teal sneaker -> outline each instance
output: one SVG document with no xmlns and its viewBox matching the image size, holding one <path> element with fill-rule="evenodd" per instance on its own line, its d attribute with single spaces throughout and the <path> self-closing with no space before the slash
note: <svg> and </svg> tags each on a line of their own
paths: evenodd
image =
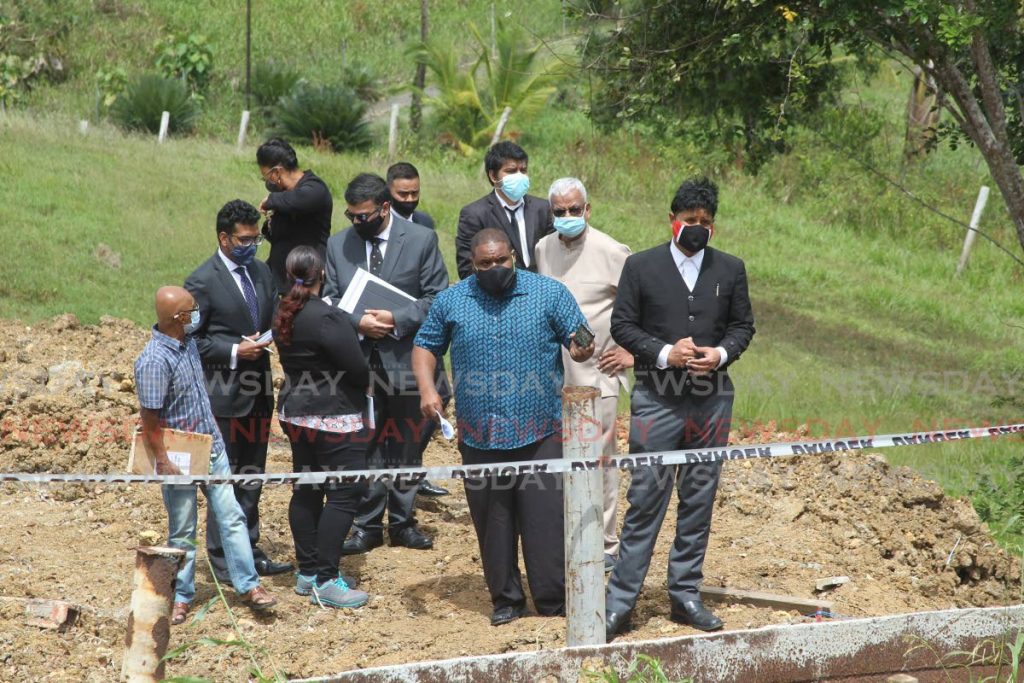
<svg viewBox="0 0 1024 683">
<path fill-rule="evenodd" d="M 294 590 L 296 594 L 303 596 L 308 596 L 312 594 L 313 588 L 316 581 L 316 575 L 306 575 L 296 572 L 296 582 Z M 358 579 L 345 575 L 340 576 L 350 588 L 354 588 L 358 587 L 359 583 Z"/>
<path fill-rule="evenodd" d="M 339 576 L 335 580 L 313 586 L 310 602 L 321 607 L 344 608 L 359 608 L 366 604 L 369 598 L 367 593 L 350 588 L 343 578 Z"/>
</svg>

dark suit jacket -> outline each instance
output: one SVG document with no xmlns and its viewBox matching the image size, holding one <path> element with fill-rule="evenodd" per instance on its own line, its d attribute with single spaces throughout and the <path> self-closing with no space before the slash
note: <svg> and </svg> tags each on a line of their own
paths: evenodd
<svg viewBox="0 0 1024 683">
<path fill-rule="evenodd" d="M 283 295 L 289 290 L 285 265 L 287 257 L 296 246 L 305 245 L 315 247 L 324 257 L 327 241 L 330 236 L 333 201 L 330 191 L 324 181 L 307 169 L 293 190 L 272 192 L 268 195 L 266 207 L 275 213 L 264 226 L 264 232 L 272 246 L 267 261 L 275 277 L 278 291 Z"/>
<path fill-rule="evenodd" d="M 529 270 L 536 272 L 536 262 L 534 256 L 534 250 L 537 243 L 544 236 L 554 232 L 553 220 L 547 200 L 529 195 L 524 196 L 524 215 L 527 244 L 521 245 L 518 228 L 511 227 L 508 211 L 502 205 L 493 191 L 480 199 L 462 208 L 460 212 L 456 237 L 457 267 L 460 278 L 464 279 L 473 273 L 472 268 L 471 240 L 476 233 L 485 228 L 495 228 L 506 231 L 516 252 L 516 265 L 520 268 L 526 268 L 523 258 L 524 249 L 529 251 L 531 262 Z"/>
<path fill-rule="evenodd" d="M 423 211 L 415 210 L 411 218 L 412 222 L 428 228 L 432 230 L 436 229 L 434 220 L 430 215 Z"/>
<path fill-rule="evenodd" d="M 685 369 L 670 368 L 663 370 L 656 369 L 657 357 L 665 344 L 671 345 L 683 338 L 692 337 L 697 346 L 724 347 L 728 355 L 727 364 L 707 378 L 716 389 L 732 391 L 726 368 L 738 359 L 749 344 L 755 331 L 744 263 L 740 259 L 710 247 L 706 247 L 700 272 L 692 293 L 687 287 L 673 259 L 669 243 L 627 257 L 621 276 L 611 319 L 611 334 L 615 341 L 634 355 L 636 380 L 657 394 L 668 397 L 677 395 L 688 377 Z"/>
<path fill-rule="evenodd" d="M 369 382 L 368 366 L 359 346 L 357 336 L 344 312 L 313 296 L 294 317 L 290 345 L 280 344 L 278 329 L 274 335 L 285 377 L 279 398 L 279 406 L 286 416 L 296 417 L 318 415 L 344 415 L 364 412 L 365 406 L 365 395 Z"/>
<path fill-rule="evenodd" d="M 209 395 L 214 415 L 218 417 L 242 417 L 251 413 L 257 399 L 264 401 L 268 412 L 273 404 L 273 392 L 269 353 L 263 353 L 257 361 L 249 361 L 239 358 L 235 370 L 230 369 L 231 350 L 233 345 L 241 342 L 242 335 L 251 335 L 256 332 L 262 333 L 271 328 L 277 298 L 273 277 L 269 268 L 265 263 L 255 260 L 247 267 L 257 298 L 259 311 L 259 329 L 255 331 L 243 294 L 217 252 L 187 277 L 184 285 L 194 298 L 200 310 L 201 320 L 199 329 L 194 334 L 205 372 Z"/>
<path fill-rule="evenodd" d="M 375 346 L 378 351 L 390 382 L 398 390 L 415 390 L 417 386 L 411 370 L 411 357 L 414 338 L 436 295 L 448 287 L 447 270 L 438 246 L 438 237 L 435 231 L 394 216 L 380 276 L 384 280 L 417 299 L 400 309 L 392 311 L 395 319 L 395 331 L 399 339 L 387 336 L 379 340 L 363 339 L 362 347 L 367 358 Z M 341 298 L 358 269 L 368 270 L 366 243 L 351 227 L 331 237 L 328 243 L 326 266 L 327 275 L 322 294 L 334 298 Z M 358 329 L 358 319 L 350 315 L 353 326 Z"/>
</svg>

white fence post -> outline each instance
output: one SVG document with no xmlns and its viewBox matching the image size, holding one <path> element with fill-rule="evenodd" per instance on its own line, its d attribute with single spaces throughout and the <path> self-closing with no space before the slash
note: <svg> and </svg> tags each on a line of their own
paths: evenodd
<svg viewBox="0 0 1024 683">
<path fill-rule="evenodd" d="M 598 468 L 564 473 L 565 553 L 567 632 L 566 643 L 569 647 L 605 644 L 605 596 L 603 542 L 603 469 Z M 562 392 L 563 402 L 563 459 L 601 458 L 603 451 L 603 429 L 597 413 L 597 400 L 601 394 L 595 387 L 565 387 Z"/>
<path fill-rule="evenodd" d="M 160 126 L 158 137 L 158 142 L 162 143 L 166 140 L 168 132 L 170 115 L 168 111 L 162 111 Z"/>
<path fill-rule="evenodd" d="M 165 663 L 163 659 L 168 647 L 170 632 L 169 627 L 173 603 L 175 578 L 179 567 L 185 556 L 184 550 L 167 547 L 138 547 L 136 551 L 136 560 L 131 599 L 131 614 L 120 680 L 130 683 L 155 683 L 165 678 Z"/>
<path fill-rule="evenodd" d="M 956 271 L 956 275 L 958 278 L 965 267 L 966 267 L 970 252 L 976 239 L 977 231 L 981 216 L 987 202 L 990 190 L 989 186 L 981 186 L 970 222 Z"/>
<path fill-rule="evenodd" d="M 245 143 L 247 131 L 250 119 L 250 110 L 243 110 L 241 117 L 237 141 L 237 148 L 242 149 Z"/>
<path fill-rule="evenodd" d="M 399 115 L 400 105 L 396 103 L 391 105 L 388 145 L 388 160 L 393 162 L 397 154 L 397 142 Z"/>
<path fill-rule="evenodd" d="M 84 119 L 79 121 L 79 130 L 80 134 L 85 135 L 87 134 L 89 126 L 89 121 Z"/>
</svg>

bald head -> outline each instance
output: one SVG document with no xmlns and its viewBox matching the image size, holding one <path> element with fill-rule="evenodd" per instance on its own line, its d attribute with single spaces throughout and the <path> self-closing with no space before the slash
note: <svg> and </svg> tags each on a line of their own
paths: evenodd
<svg viewBox="0 0 1024 683">
<path fill-rule="evenodd" d="M 183 288 L 178 286 L 165 286 L 158 289 L 155 300 L 155 309 L 159 328 L 163 331 L 165 327 L 169 329 L 174 329 L 176 324 L 180 329 L 187 322 L 188 312 L 194 308 L 194 300 L 191 294 Z"/>
</svg>

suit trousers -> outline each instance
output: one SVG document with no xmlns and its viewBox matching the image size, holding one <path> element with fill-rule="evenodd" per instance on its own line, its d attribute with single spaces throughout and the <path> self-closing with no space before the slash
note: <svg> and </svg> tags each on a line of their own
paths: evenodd
<svg viewBox="0 0 1024 683">
<path fill-rule="evenodd" d="M 265 400 L 257 397 L 252 410 L 247 416 L 236 418 L 217 417 L 217 423 L 225 444 L 231 474 L 260 474 L 265 472 L 270 426 L 270 409 Z M 246 520 L 254 561 L 268 560 L 266 553 L 257 547 L 260 537 L 259 503 L 263 487 L 260 483 L 249 484 L 233 484 L 234 494 Z M 212 514 L 208 514 L 206 527 L 207 553 L 215 572 L 221 577 L 227 577 L 227 565 L 220 537 L 219 527 Z"/>
<path fill-rule="evenodd" d="M 564 517 L 561 474 L 535 473 L 529 474 L 466 479 L 464 484 L 471 517 L 476 531 L 484 574 L 494 609 L 526 606 L 518 558 L 520 537 L 530 590 L 537 613 L 544 616 L 564 615 L 565 610 Z M 465 466 L 472 465 L 561 458 L 560 434 L 553 434 L 527 446 L 509 450 L 482 450 L 460 443 L 459 448 Z"/>
<path fill-rule="evenodd" d="M 417 392 L 381 391 L 379 385 L 374 399 L 376 428 L 367 457 L 367 466 L 371 469 L 384 469 L 402 467 L 415 467 L 422 464 L 422 449 L 421 442 L 429 424 L 433 422 L 423 418 L 420 408 L 420 396 Z M 414 505 L 419 483 L 402 482 L 398 483 L 377 481 L 370 484 L 365 496 L 360 504 L 354 526 L 368 532 L 382 532 L 384 513 L 387 509 L 389 531 L 395 533 L 408 526 L 414 526 L 416 522 Z"/>
<path fill-rule="evenodd" d="M 678 492 L 674 541 L 668 560 L 668 592 L 673 605 L 699 598 L 699 588 L 703 578 L 702 568 L 709 536 L 713 507 L 722 463 L 699 463 L 693 465 L 647 466 L 634 469 L 627 497 L 628 507 L 621 532 L 619 557 L 608 583 L 605 609 L 622 614 L 631 611 L 635 605 L 649 568 L 653 550 L 674 489 Z M 733 402 L 733 393 L 707 392 L 699 396 L 693 392 L 681 398 L 666 399 L 656 395 L 640 384 L 633 389 L 631 404 L 630 454 L 681 449 L 717 447 L 727 445 Z"/>
</svg>

